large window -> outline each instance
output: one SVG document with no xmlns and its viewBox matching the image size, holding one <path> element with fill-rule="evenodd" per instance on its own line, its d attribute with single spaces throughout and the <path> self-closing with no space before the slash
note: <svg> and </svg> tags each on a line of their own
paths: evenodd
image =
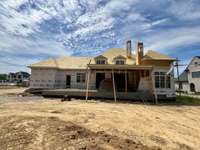
<svg viewBox="0 0 200 150">
<path fill-rule="evenodd" d="M 155 78 L 154 76 L 155 82 L 155 88 L 171 88 L 171 83 L 170 82 L 171 80 L 170 75 L 166 75 L 166 73 L 164 72 L 155 72 L 154 74 Z"/>
<path fill-rule="evenodd" d="M 119 65 L 124 65 L 125 64 L 125 60 L 119 59 L 117 61 L 116 59 L 116 64 Z"/>
<path fill-rule="evenodd" d="M 106 60 L 104 59 L 97 59 L 96 62 L 96 64 L 106 64 Z"/>
<path fill-rule="evenodd" d="M 77 78 L 77 83 L 84 83 L 86 78 L 86 77 L 85 73 L 77 73 L 77 77 L 76 80 Z"/>
<path fill-rule="evenodd" d="M 198 72 L 192 72 L 192 78 L 200 78 L 200 71 L 196 71 Z"/>
</svg>

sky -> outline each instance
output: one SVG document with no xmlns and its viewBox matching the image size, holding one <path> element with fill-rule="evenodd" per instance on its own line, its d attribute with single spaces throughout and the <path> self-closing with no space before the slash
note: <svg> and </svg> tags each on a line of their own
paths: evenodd
<svg viewBox="0 0 200 150">
<path fill-rule="evenodd" d="M 33 63 L 52 57 L 54 58 L 67 55 L 82 56 L 94 56 L 99 54 L 110 48 L 117 47 L 124 47 L 127 40 L 131 39 L 134 48 L 137 41 L 142 41 L 146 51 L 151 49 L 168 55 L 180 59 L 182 64 L 188 64 L 192 57 L 200 54 L 200 0 L 0 0 L 0 73 L 5 73 L 19 71 L 31 71 L 27 66 Z"/>
</svg>

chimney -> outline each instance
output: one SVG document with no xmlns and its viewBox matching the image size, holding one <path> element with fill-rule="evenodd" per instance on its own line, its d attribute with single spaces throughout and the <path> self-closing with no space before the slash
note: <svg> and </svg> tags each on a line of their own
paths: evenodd
<svg viewBox="0 0 200 150">
<path fill-rule="evenodd" d="M 137 42 L 136 47 L 137 45 L 136 52 L 136 65 L 140 65 L 142 63 L 143 53 L 143 43 L 141 42 Z"/>
<path fill-rule="evenodd" d="M 127 57 L 130 58 L 131 56 L 131 49 L 132 51 L 131 44 L 131 40 L 128 40 L 126 44 Z"/>
</svg>

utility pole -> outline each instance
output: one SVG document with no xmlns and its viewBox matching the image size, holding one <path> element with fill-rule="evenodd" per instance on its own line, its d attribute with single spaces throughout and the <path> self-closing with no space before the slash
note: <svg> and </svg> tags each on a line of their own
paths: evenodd
<svg viewBox="0 0 200 150">
<path fill-rule="evenodd" d="M 179 61 L 177 57 L 175 63 L 174 67 L 176 67 L 177 74 L 178 86 L 178 92 L 181 97 L 181 87 L 180 85 L 181 81 L 180 83 L 179 71 L 179 67 L 182 66 L 187 66 L 187 64 L 179 64 L 180 59 Z"/>
<path fill-rule="evenodd" d="M 180 92 L 181 87 L 180 89 L 180 84 L 179 71 L 179 65 L 178 61 L 179 61 L 177 57 L 176 59 L 175 66 L 177 71 L 177 75 L 178 85 L 178 92 L 181 97 L 181 90 Z"/>
</svg>

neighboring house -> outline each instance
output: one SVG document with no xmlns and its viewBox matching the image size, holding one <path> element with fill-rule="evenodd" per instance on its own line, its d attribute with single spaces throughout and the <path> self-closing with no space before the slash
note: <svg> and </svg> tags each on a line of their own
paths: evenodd
<svg viewBox="0 0 200 150">
<path fill-rule="evenodd" d="M 24 80 L 29 80 L 30 76 L 30 74 L 29 73 L 20 71 L 20 72 L 13 73 L 9 73 L 7 77 L 7 80 L 10 82 L 22 83 Z"/>
<path fill-rule="evenodd" d="M 195 93 L 196 92 L 200 92 L 200 56 L 195 56 L 191 61 L 187 67 L 179 77 L 179 82 L 177 79 L 176 82 L 175 86 L 177 91 L 180 90 L 180 91 L 189 93 L 191 92 Z"/>
<path fill-rule="evenodd" d="M 30 88 L 37 89 L 63 89 L 67 88 L 76 89 L 94 89 L 100 91 L 112 91 L 114 86 L 117 92 L 121 92 L 127 95 L 127 93 L 133 93 L 138 91 L 149 92 L 161 99 L 162 98 L 175 98 L 175 90 L 173 72 L 169 72 L 173 66 L 173 62 L 175 59 L 169 57 L 169 56 L 161 54 L 155 51 L 149 50 L 144 55 L 143 48 L 143 43 L 137 42 L 135 54 L 133 54 L 131 47 L 131 41 L 128 41 L 127 44 L 126 49 L 120 48 L 113 48 L 106 51 L 100 55 L 93 57 L 83 57 L 67 56 L 56 59 L 52 58 L 30 65 L 31 71 L 31 77 Z"/>
<path fill-rule="evenodd" d="M 0 86 L 6 85 L 7 81 L 7 74 L 0 74 Z"/>
<path fill-rule="evenodd" d="M 7 81 L 11 82 L 15 82 L 16 81 L 16 77 L 15 73 L 9 73 L 7 76 Z"/>
<path fill-rule="evenodd" d="M 2 81 L 6 81 L 7 79 L 7 74 L 0 74 L 0 83 Z"/>
</svg>

